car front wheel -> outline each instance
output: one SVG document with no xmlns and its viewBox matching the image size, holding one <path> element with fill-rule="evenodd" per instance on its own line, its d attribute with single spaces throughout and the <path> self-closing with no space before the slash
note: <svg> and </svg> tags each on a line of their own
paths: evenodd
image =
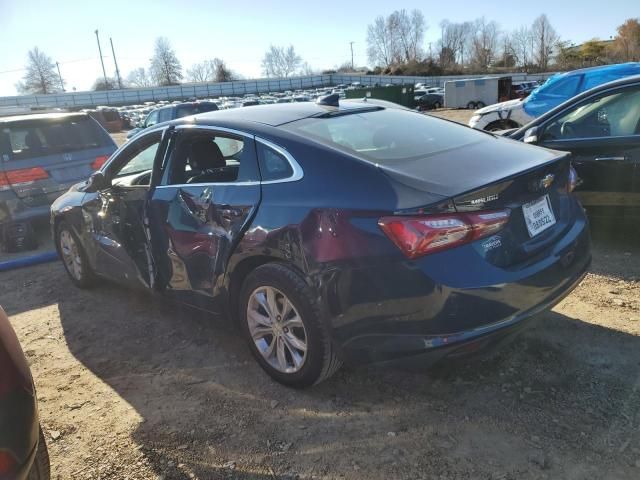
<svg viewBox="0 0 640 480">
<path fill-rule="evenodd" d="M 240 310 L 239 315 L 243 331 L 252 353 L 260 365 L 272 378 L 285 385 L 301 388 L 317 384 L 333 375 L 342 366 L 331 341 L 328 329 L 323 322 L 312 290 L 296 272 L 285 265 L 273 263 L 261 266 L 252 272 L 244 282 L 240 298 Z"/>
<path fill-rule="evenodd" d="M 57 227 L 56 244 L 59 254 L 63 262 L 65 268 L 70 278 L 75 285 L 81 288 L 86 288 L 93 285 L 95 278 L 83 249 L 78 238 L 67 223 L 63 221 Z"/>
</svg>

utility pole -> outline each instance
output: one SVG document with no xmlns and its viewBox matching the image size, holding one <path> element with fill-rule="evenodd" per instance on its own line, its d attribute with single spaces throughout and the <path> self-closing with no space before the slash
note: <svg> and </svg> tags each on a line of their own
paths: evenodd
<svg viewBox="0 0 640 480">
<path fill-rule="evenodd" d="M 61 88 L 63 92 L 65 91 L 64 86 L 63 80 L 60 71 L 59 64 L 56 60 L 56 65 L 59 77 Z"/>
<path fill-rule="evenodd" d="M 351 55 L 351 64 L 352 70 L 355 70 L 354 64 L 354 60 L 353 45 L 356 42 L 352 41 L 348 43 L 350 43 Z"/>
<path fill-rule="evenodd" d="M 98 29 L 95 30 L 95 35 L 96 35 L 99 52 L 103 73 L 105 84 L 105 88 L 108 84 L 108 82 L 104 65 L 103 58 L 101 50 L 100 42 L 98 33 Z"/>
<path fill-rule="evenodd" d="M 117 62 L 114 48 L 111 36 L 110 38 L 110 42 L 114 61 L 119 89 L 123 89 L 122 84 Z"/>
</svg>

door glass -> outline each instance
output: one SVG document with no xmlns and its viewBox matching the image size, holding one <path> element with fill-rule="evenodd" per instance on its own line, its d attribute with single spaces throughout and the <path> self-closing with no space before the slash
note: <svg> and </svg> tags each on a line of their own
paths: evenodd
<svg viewBox="0 0 640 480">
<path fill-rule="evenodd" d="M 158 123 L 158 117 L 159 113 L 158 110 L 157 110 L 150 113 L 145 122 L 145 127 L 150 127 Z"/>
<path fill-rule="evenodd" d="M 114 183 L 121 185 L 149 185 L 150 179 L 156 153 L 162 137 L 162 132 L 153 133 L 137 140 L 117 157 L 113 162 L 113 167 L 110 167 L 108 174 L 110 178 L 117 179 Z"/>
<path fill-rule="evenodd" d="M 158 111 L 158 123 L 160 123 L 171 120 L 171 108 L 163 108 Z"/>
<path fill-rule="evenodd" d="M 558 140 L 586 138 L 614 137 L 636 135 L 640 135 L 640 88 L 621 90 L 590 99 L 585 102 L 574 107 L 551 122 L 546 128 L 542 136 L 542 140 Z"/>
<path fill-rule="evenodd" d="M 164 185 L 214 183 L 231 183 L 239 181 L 246 181 L 257 180 L 257 173 L 255 167 L 255 151 L 248 147 L 243 137 L 215 133 L 208 131 L 191 131 L 181 133 L 171 156 L 163 181 Z"/>
</svg>

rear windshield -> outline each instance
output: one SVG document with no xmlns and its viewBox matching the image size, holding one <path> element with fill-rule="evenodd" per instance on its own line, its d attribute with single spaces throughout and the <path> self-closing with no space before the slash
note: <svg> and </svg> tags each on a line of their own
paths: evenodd
<svg viewBox="0 0 640 480">
<path fill-rule="evenodd" d="M 182 105 L 177 107 L 176 118 L 179 118 L 200 113 L 206 112 L 213 111 L 218 109 L 216 104 L 212 103 L 202 103 L 204 104 L 186 105 Z"/>
<path fill-rule="evenodd" d="M 461 147 L 484 139 L 487 134 L 483 132 L 415 112 L 395 109 L 386 109 L 361 113 L 352 113 L 325 118 L 309 118 L 288 124 L 281 127 L 357 156 L 382 165 L 407 160 L 417 159 L 446 150 Z"/>
<path fill-rule="evenodd" d="M 56 119 L 46 119 L 17 121 L 0 127 L 0 148 L 4 160 L 19 160 L 100 147 L 106 145 L 106 139 L 98 124 L 91 118 L 84 116 Z"/>
</svg>

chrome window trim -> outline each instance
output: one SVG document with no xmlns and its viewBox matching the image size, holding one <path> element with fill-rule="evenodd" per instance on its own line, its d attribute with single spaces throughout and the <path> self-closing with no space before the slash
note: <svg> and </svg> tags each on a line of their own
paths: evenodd
<svg viewBox="0 0 640 480">
<path fill-rule="evenodd" d="M 275 151 L 287 160 L 292 168 L 293 173 L 291 176 L 281 179 L 262 181 L 261 184 L 273 184 L 291 182 L 299 181 L 304 177 L 304 173 L 301 167 L 292 155 L 284 148 L 272 142 L 257 136 L 256 136 L 254 140 Z"/>
<path fill-rule="evenodd" d="M 272 149 L 285 158 L 291 166 L 293 171 L 292 175 L 283 179 L 260 181 L 226 182 L 212 182 L 183 184 L 157 185 L 155 189 L 191 187 L 212 186 L 251 186 L 293 182 L 302 179 L 304 175 L 302 168 L 291 154 L 284 148 L 272 142 L 257 136 L 242 131 L 224 127 L 217 127 L 212 125 L 190 124 L 175 125 L 175 130 L 190 129 L 200 129 L 216 131 L 244 137 L 250 138 Z"/>
</svg>

